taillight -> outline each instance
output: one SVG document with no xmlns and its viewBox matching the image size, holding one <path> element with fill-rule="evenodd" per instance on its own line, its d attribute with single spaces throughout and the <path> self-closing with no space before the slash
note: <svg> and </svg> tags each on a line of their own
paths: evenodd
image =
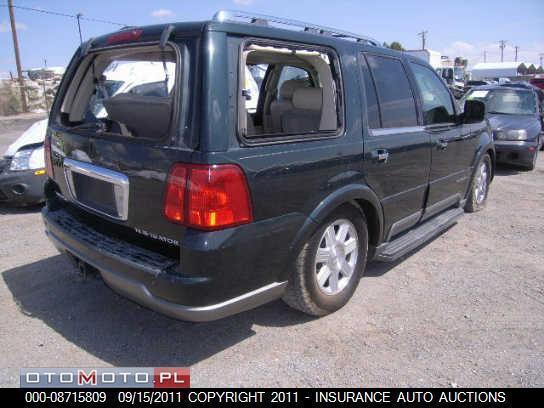
<svg viewBox="0 0 544 408">
<path fill-rule="evenodd" d="M 128 29 L 111 35 L 106 39 L 107 45 L 111 45 L 120 43 L 131 42 L 138 40 L 141 36 L 144 30 L 141 29 Z"/>
<path fill-rule="evenodd" d="M 177 164 L 171 169 L 168 179 L 166 189 L 164 211 L 166 218 L 172 221 L 183 224 L 196 229 L 213 230 L 231 227 L 251 222 L 253 218 L 252 214 L 250 196 L 245 175 L 239 166 L 230 164 L 209 165 Z"/>
<path fill-rule="evenodd" d="M 46 136 L 44 142 L 44 157 L 46 168 L 47 177 L 52 178 L 54 177 L 54 172 L 52 164 L 51 155 L 51 138 L 50 136 Z"/>
</svg>

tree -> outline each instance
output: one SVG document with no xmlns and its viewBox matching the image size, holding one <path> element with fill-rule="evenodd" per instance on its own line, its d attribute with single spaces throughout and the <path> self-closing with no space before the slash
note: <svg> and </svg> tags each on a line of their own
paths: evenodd
<svg viewBox="0 0 544 408">
<path fill-rule="evenodd" d="M 402 45 L 399 42 L 395 41 L 391 43 L 389 47 L 390 48 L 394 50 L 400 51 L 404 51 L 405 50 Z"/>
<path fill-rule="evenodd" d="M 536 72 L 536 66 L 535 68 L 534 64 L 531 64 L 528 68 L 527 73 L 530 74 L 535 74 Z"/>
<path fill-rule="evenodd" d="M 537 75 L 538 74 L 540 74 L 544 73 L 544 68 L 541 66 L 539 66 L 536 70 Z"/>
<path fill-rule="evenodd" d="M 462 59 L 461 61 L 461 65 L 466 68 L 468 67 L 468 59 Z"/>
<path fill-rule="evenodd" d="M 459 57 L 455 57 L 454 62 L 455 65 L 457 66 L 462 65 L 462 58 L 458 56 Z"/>
<path fill-rule="evenodd" d="M 517 73 L 521 75 L 526 75 L 528 71 L 528 69 L 524 63 L 522 63 L 518 66 L 517 71 Z"/>
<path fill-rule="evenodd" d="M 383 45 L 384 48 L 390 48 L 390 46 L 391 45 L 387 44 L 387 42 L 384 42 Z"/>
</svg>

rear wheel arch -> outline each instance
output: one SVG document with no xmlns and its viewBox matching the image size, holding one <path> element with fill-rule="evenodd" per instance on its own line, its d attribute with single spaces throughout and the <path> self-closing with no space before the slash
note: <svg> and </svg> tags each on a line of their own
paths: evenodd
<svg viewBox="0 0 544 408">
<path fill-rule="evenodd" d="M 297 257 L 300 251 L 304 245 L 310 238 L 321 226 L 324 221 L 333 213 L 343 206 L 350 206 L 361 212 L 363 217 L 367 223 L 369 244 L 373 247 L 377 246 L 381 241 L 383 234 L 383 214 L 379 200 L 372 190 L 367 185 L 347 185 L 336 191 L 321 201 L 311 213 L 295 237 L 289 249 L 290 253 L 286 267 L 279 276 L 283 280 L 288 277 L 290 267 Z"/>
</svg>

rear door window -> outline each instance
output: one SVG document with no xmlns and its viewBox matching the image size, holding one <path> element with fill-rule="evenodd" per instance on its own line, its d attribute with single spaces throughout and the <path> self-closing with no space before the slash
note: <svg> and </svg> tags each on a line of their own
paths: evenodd
<svg viewBox="0 0 544 408">
<path fill-rule="evenodd" d="M 372 55 L 366 55 L 369 67 L 373 77 L 376 89 L 381 117 L 381 128 L 387 128 L 417 126 L 418 122 L 415 102 L 410 84 L 408 78 L 401 61 L 395 58 Z"/>
</svg>

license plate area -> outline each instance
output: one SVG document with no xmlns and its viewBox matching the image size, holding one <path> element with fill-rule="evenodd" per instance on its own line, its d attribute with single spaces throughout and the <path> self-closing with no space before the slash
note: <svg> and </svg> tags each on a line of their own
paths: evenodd
<svg viewBox="0 0 544 408">
<path fill-rule="evenodd" d="M 128 217 L 129 181 L 127 175 L 87 163 L 66 158 L 64 161 L 64 172 L 70 195 L 70 199 L 74 202 L 86 208 L 115 219 L 126 221 Z"/>
</svg>

